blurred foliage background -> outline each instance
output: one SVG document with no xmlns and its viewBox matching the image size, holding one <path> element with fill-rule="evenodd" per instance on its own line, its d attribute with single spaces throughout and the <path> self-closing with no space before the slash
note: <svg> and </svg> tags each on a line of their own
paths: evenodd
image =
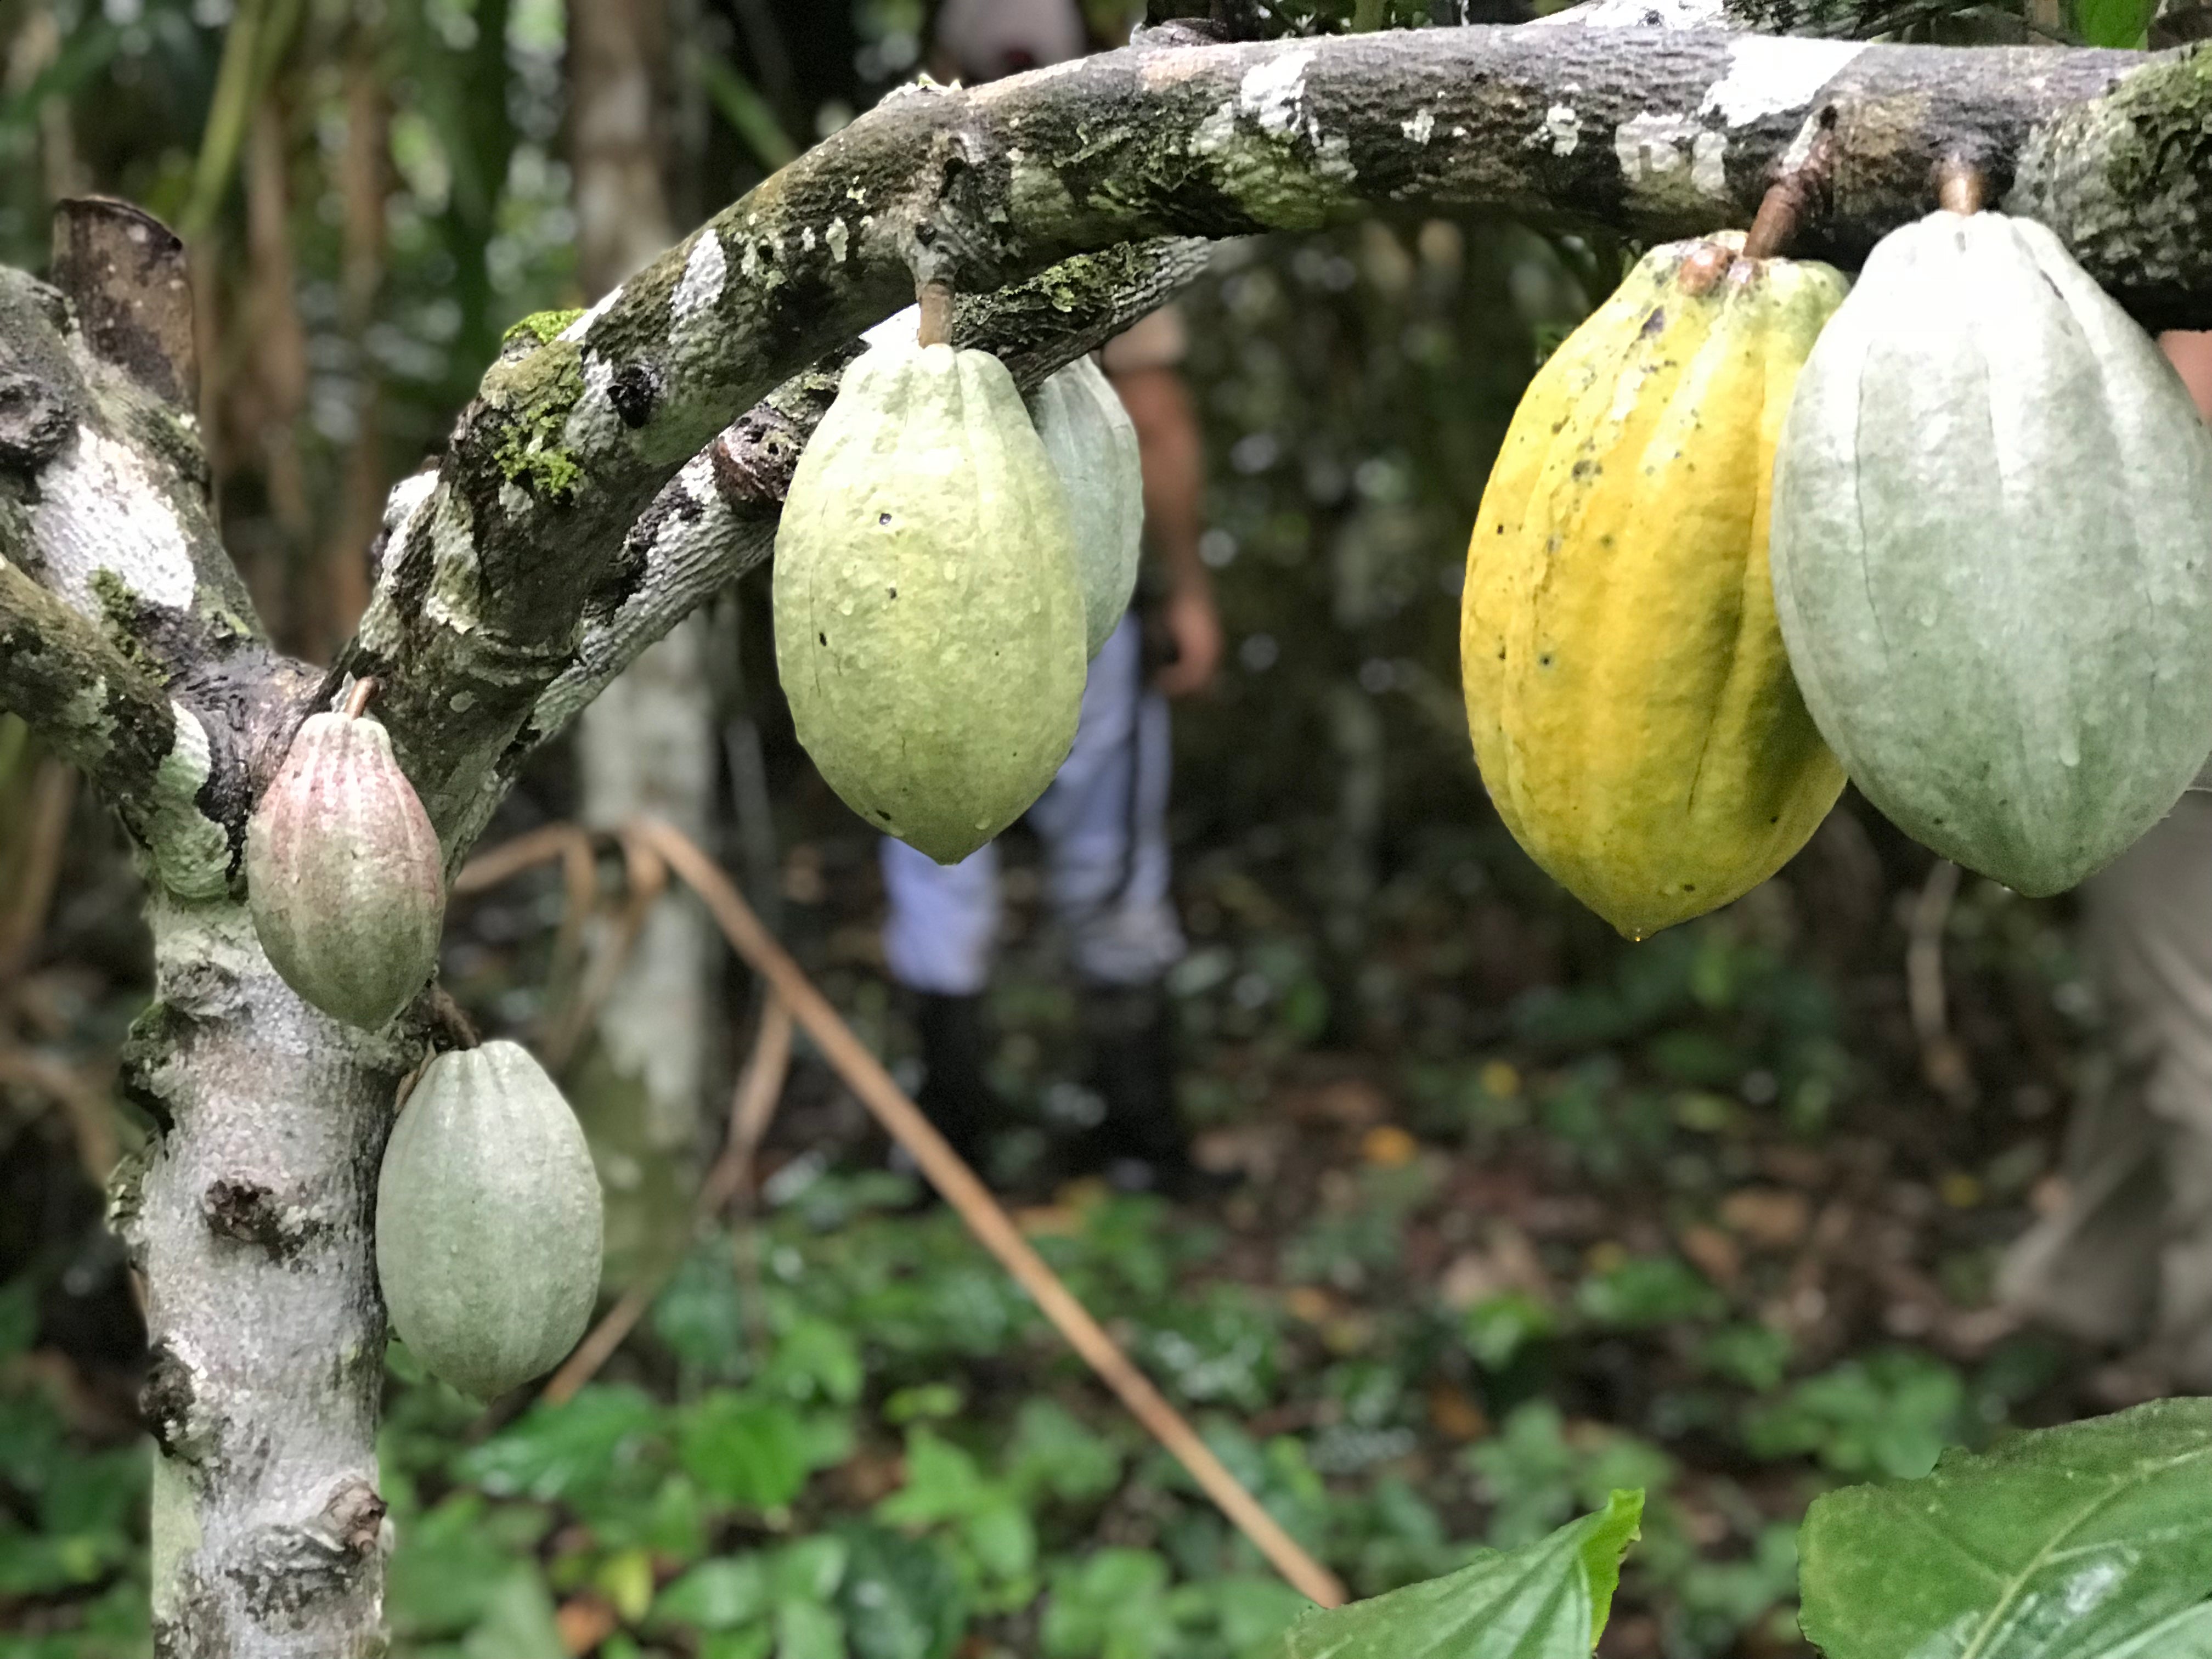
<svg viewBox="0 0 2212 1659">
<path fill-rule="evenodd" d="M 2095 1407 L 2091 1357 L 2011 1328 L 1986 1305 L 1993 1259 L 2036 1206 L 2066 1105 L 2104 1075 L 2094 998 L 2075 963 L 2067 908 L 1951 878 L 1850 798 L 1785 873 L 1723 914 L 1628 948 L 1528 866 L 1485 805 L 1457 706 L 1455 633 L 1461 554 L 1489 459 L 1525 379 L 1633 250 L 1504 222 L 1428 221 L 1234 245 L 1186 302 L 1212 477 L 1206 544 L 1231 638 L 1221 685 L 1177 717 L 1184 1097 L 1210 1163 L 1249 1179 L 1203 1207 L 1039 1184 L 1046 1148 L 1082 1115 L 1073 997 L 1038 912 L 1035 857 L 1014 835 L 995 1078 L 1019 1115 L 995 1170 L 1033 1237 L 1289 1527 L 1366 1595 L 1447 1570 L 1476 1545 L 1523 1542 L 1622 1485 L 1654 1493 L 1607 1655 L 1798 1655 L 1791 1610 L 1794 1523 L 1814 1492 Z M 611 1290 L 659 1265 L 674 1274 L 631 1342 L 569 1403 L 477 1409 L 393 1359 L 384 1457 L 397 1534 L 388 1611 L 401 1655 L 807 1659 L 1235 1659 L 1298 1605 L 1078 1367 L 951 1218 L 924 1206 L 836 1080 L 802 1047 L 761 1170 L 738 1213 L 617 1253 Z M 319 658 L 351 627 L 383 492 L 434 448 L 512 320 L 579 299 L 565 16 L 559 0 L 3 0 L 0 21 L 0 259 L 41 269 L 52 201 L 91 190 L 140 200 L 189 234 L 202 306 L 208 435 L 229 542 L 283 642 Z M 137 1127 L 112 1098 L 115 1049 L 149 988 L 134 878 L 106 821 L 16 726 L 0 722 L 0 1655 L 94 1658 L 146 1652 L 140 1328 L 98 1183 Z M 929 19 L 921 0 L 670 0 L 660 99 L 670 202 L 694 222 L 916 71 Z M 880 975 L 873 842 L 812 776 L 777 705 L 758 576 L 714 608 L 713 660 L 729 744 L 721 852 L 870 1042 L 910 1067 L 911 1042 Z M 538 1040 L 573 1029 L 580 963 L 621 884 L 612 859 L 575 889 L 540 871 L 454 907 L 446 980 L 486 1029 Z M 512 802 L 495 837 L 567 816 L 574 778 L 556 753 Z M 1311 31 L 1426 20 L 1426 5 L 1279 5 L 1280 24 Z M 757 1015 L 754 987 L 729 966 L 721 1002 L 736 1053 Z M 611 1188 L 686 1179 L 603 1151 Z M 1119 0 L 1090 0 L 1102 45 L 1130 21 Z"/>
</svg>

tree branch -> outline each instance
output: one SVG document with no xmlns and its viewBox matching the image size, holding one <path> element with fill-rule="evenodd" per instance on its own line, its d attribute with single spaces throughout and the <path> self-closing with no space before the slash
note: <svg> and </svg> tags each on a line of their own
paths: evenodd
<svg viewBox="0 0 2212 1659">
<path fill-rule="evenodd" d="M 544 346 L 495 367 L 457 430 L 433 488 L 406 502 L 375 601 L 343 666 L 386 678 L 385 718 L 450 852 L 544 690 L 571 668 L 586 600 L 606 595 L 625 537 L 669 480 L 733 415 L 908 300 L 917 276 L 985 291 L 1073 255 L 1161 233 L 1215 236 L 1331 224 L 1376 208 L 1601 220 L 1634 237 L 1677 236 L 1748 222 L 1774 169 L 1827 125 L 1839 153 L 1829 218 L 1810 230 L 1804 250 L 1854 260 L 1877 236 L 1929 208 L 1936 163 L 1963 155 L 2070 242 L 2120 301 L 2154 325 L 2212 320 L 2212 56 L 1881 46 L 1638 29 L 1468 27 L 1220 46 L 1123 50 L 965 92 L 921 88 L 896 95 L 772 178 Z"/>
<path fill-rule="evenodd" d="M 235 756 L 210 744 L 208 732 L 192 713 L 169 697 L 155 673 L 112 643 L 94 623 L 32 581 L 17 566 L 0 556 L 0 706 L 22 716 L 60 756 L 80 767 L 118 807 L 163 885 L 182 898 L 208 898 L 224 891 L 231 862 L 231 833 L 202 803 L 244 795 Z"/>
</svg>

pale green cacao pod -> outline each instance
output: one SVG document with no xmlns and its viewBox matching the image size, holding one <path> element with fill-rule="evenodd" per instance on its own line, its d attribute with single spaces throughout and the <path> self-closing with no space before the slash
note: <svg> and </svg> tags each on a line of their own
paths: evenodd
<svg viewBox="0 0 2212 1659">
<path fill-rule="evenodd" d="M 866 351 L 847 369 L 838 397 L 805 448 L 789 490 L 777 535 L 773 594 L 779 672 L 799 738 L 827 781 L 866 821 L 945 864 L 964 858 L 1019 816 L 1050 783 L 1073 738 L 1085 677 L 1085 614 L 1067 500 L 1010 375 L 989 354 L 892 342 Z"/>
<path fill-rule="evenodd" d="M 1086 622 L 1086 655 L 1094 658 L 1127 612 L 1138 577 L 1144 518 L 1143 487 L 1138 436 L 1121 400 L 1096 362 L 1086 355 L 1043 380 L 1029 399 L 1035 426 L 1069 500 Z"/>
<path fill-rule="evenodd" d="M 1818 727 L 1862 791 L 1902 830 L 1960 864 L 2033 896 L 2065 890 L 2114 858 L 2172 807 L 2212 750 L 2212 442 L 2162 354 L 2039 224 L 1997 214 L 1936 213 L 1886 237 L 1814 348 L 1797 386 L 1778 453 L 1770 559 L 1778 611 L 1796 682 Z"/>
<path fill-rule="evenodd" d="M 396 761 L 389 737 L 374 718 L 325 712 L 305 721 L 248 823 L 246 857 L 249 907 L 262 947 L 286 983 L 307 1002 L 337 1019 L 372 1030 L 392 1018 L 421 990 L 435 968 L 445 903 L 445 884 L 438 840 L 421 803 Z"/>
<path fill-rule="evenodd" d="M 603 1236 L 602 1194 L 581 1129 L 556 1085 L 525 1048 L 497 1040 L 472 1049 L 441 1054 L 426 1066 L 389 1139 L 378 1182 L 375 1248 L 379 1279 L 392 1328 L 429 1371 L 465 1391 L 487 1400 L 544 1373 L 568 1354 L 586 1329 L 599 1284 Z"/>
</svg>

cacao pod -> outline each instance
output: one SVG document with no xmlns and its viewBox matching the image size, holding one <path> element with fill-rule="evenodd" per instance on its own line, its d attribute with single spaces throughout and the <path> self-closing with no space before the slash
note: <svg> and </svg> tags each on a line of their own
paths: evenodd
<svg viewBox="0 0 2212 1659">
<path fill-rule="evenodd" d="M 409 1349 L 434 1374 L 466 1392 L 488 1400 L 548 1370 L 571 1350 L 586 1328 L 599 1285 L 603 1232 L 601 1192 L 581 1129 L 556 1085 L 525 1048 L 495 1040 L 472 1049 L 441 1054 L 425 1066 L 387 1142 L 378 1182 L 375 1248 L 379 1279 L 392 1327 Z"/>
<path fill-rule="evenodd" d="M 1067 501 L 1008 371 L 988 353 L 893 342 L 869 349 L 848 368 L 837 398 L 805 449 L 789 490 L 777 535 L 773 591 L 778 668 L 799 739 L 828 782 L 865 820 L 945 864 L 966 857 L 1020 815 L 1051 781 L 1073 740 L 1085 676 L 1085 612 Z"/>
<path fill-rule="evenodd" d="M 1086 656 L 1095 657 L 1127 610 L 1137 581 L 1144 525 L 1144 495 L 1138 435 L 1120 397 L 1098 366 L 1086 355 L 1044 380 L 1029 400 L 1036 428 L 1069 501 L 1086 622 Z"/>
<path fill-rule="evenodd" d="M 388 734 L 374 718 L 323 712 L 305 721 L 248 823 L 246 859 L 249 908 L 261 945 L 283 979 L 303 1000 L 332 1017 L 363 1029 L 380 1028 L 420 990 L 434 970 L 445 906 L 445 884 L 438 840 L 417 796 L 397 763 Z"/>
<path fill-rule="evenodd" d="M 1740 234 L 1656 248 L 1541 368 L 1516 412 L 1483 498 L 1469 550 L 1461 618 L 1463 688 L 1479 766 L 1501 817 L 1536 863 L 1632 939 L 1735 899 L 1778 870 L 1808 838 L 1840 793 L 1844 776 L 1798 698 L 1774 616 L 1765 564 L 1771 462 L 1795 374 L 1845 288 L 1838 272 L 1817 263 L 1740 258 Z"/>
<path fill-rule="evenodd" d="M 2212 442 L 2177 375 L 2158 349 L 2040 224 L 1998 214 L 1937 212 L 1882 240 L 1801 377 L 1778 458 L 1772 573 L 1780 622 L 1812 715 L 1863 793 L 1905 832 L 1960 864 L 2033 896 L 2065 890 L 2115 857 L 2173 805 L 2212 748 Z"/>
</svg>

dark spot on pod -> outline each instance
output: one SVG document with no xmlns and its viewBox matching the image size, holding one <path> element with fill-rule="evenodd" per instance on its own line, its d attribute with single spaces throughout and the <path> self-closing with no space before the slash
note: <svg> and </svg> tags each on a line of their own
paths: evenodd
<svg viewBox="0 0 2212 1659">
<path fill-rule="evenodd" d="M 827 643 L 826 633 L 817 633 L 817 643 L 825 647 Z"/>
</svg>

